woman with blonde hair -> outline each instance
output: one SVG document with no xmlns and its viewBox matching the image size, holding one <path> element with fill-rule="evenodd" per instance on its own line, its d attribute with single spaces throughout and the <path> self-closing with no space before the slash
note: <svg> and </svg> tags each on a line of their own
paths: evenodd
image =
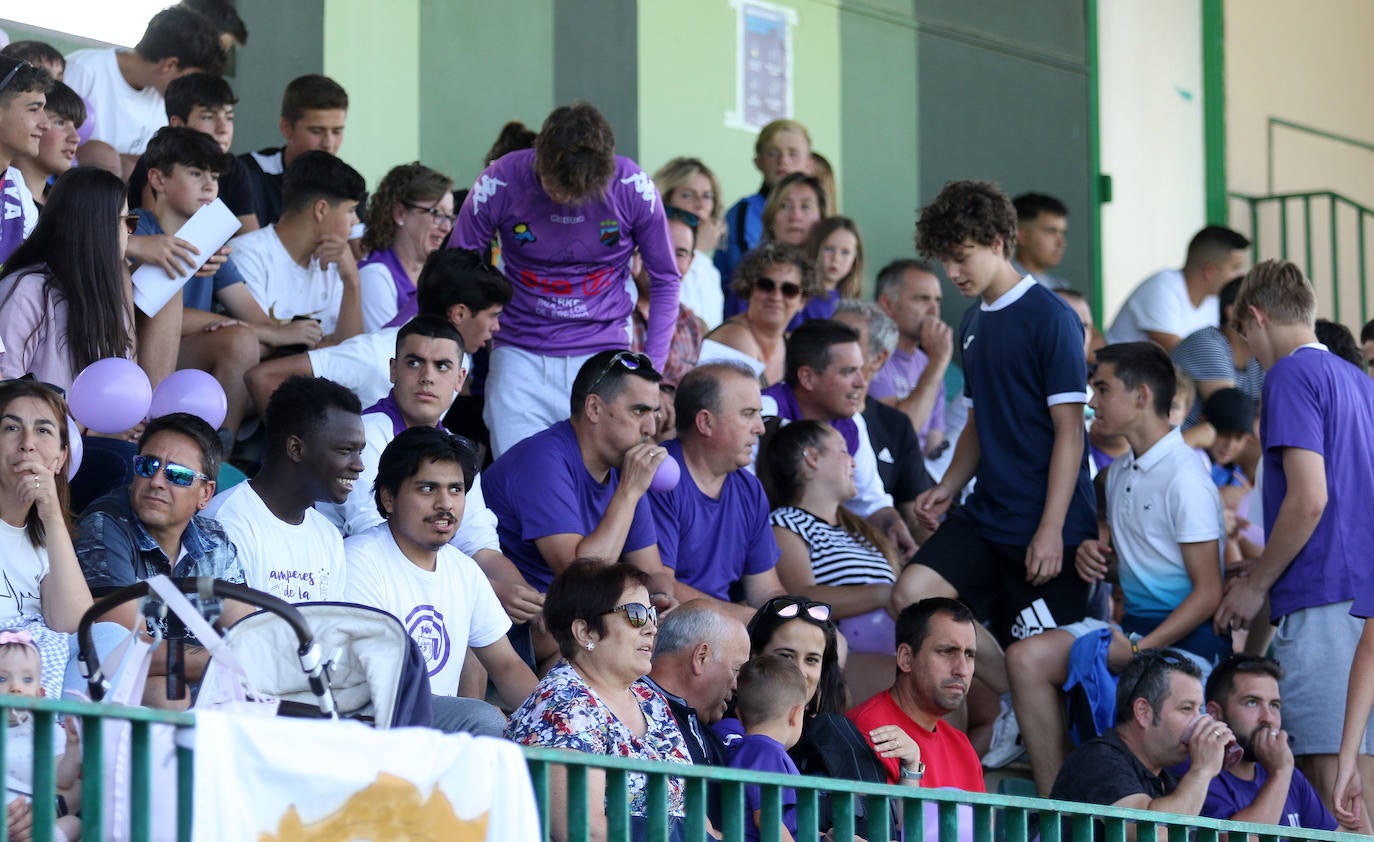
<svg viewBox="0 0 1374 842">
<path fill-rule="evenodd" d="M 711 258 L 726 232 L 723 209 L 720 202 L 720 185 L 715 175 L 699 158 L 677 157 L 664 164 L 653 176 L 665 206 L 689 212 L 697 217 L 696 243 L 692 262 L 688 272 L 682 279 L 680 290 L 680 303 L 704 321 L 708 330 L 716 327 L 723 319 L 724 294 L 721 285 L 721 277 Z"/>
</svg>

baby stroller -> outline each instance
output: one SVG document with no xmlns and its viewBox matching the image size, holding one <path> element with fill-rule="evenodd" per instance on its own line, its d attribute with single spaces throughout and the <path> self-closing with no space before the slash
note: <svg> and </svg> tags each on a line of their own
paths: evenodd
<svg viewBox="0 0 1374 842">
<path fill-rule="evenodd" d="M 430 724 L 430 690 L 422 655 L 398 620 L 376 609 L 343 603 L 290 604 L 261 591 L 207 577 L 169 579 L 161 575 L 120 589 L 97 601 L 83 616 L 77 632 L 81 670 L 93 701 L 139 706 L 153 651 L 166 635 L 168 697 L 184 698 L 184 634 L 189 631 L 212 655 L 200 685 L 194 708 L 245 706 L 264 713 L 321 718 L 351 717 L 366 720 L 379 727 Z M 111 719 L 103 727 L 103 751 L 107 770 L 103 797 L 107 839 L 129 839 L 131 811 L 131 727 Z M 140 616 L 156 622 L 148 623 L 151 640 L 131 633 L 102 665 L 92 630 L 95 621 L 120 604 L 140 599 Z M 176 780 L 177 746 L 191 747 L 193 735 L 154 725 L 152 766 L 155 780 Z M 152 814 L 155 839 L 174 838 L 177 808 L 175 788 L 153 787 Z M 261 609 L 239 621 L 222 637 L 210 626 L 226 597 Z M 196 606 L 184 595 L 195 595 Z"/>
</svg>

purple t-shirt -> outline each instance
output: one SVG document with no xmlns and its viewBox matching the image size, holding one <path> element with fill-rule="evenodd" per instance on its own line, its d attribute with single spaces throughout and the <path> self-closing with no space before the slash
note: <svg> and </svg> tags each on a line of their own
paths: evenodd
<svg viewBox="0 0 1374 842">
<path fill-rule="evenodd" d="M 1272 621 L 1301 609 L 1356 599 L 1353 614 L 1374 616 L 1374 601 L 1368 554 L 1374 543 L 1374 518 L 1369 517 L 1368 493 L 1374 481 L 1374 383 L 1356 367 L 1321 348 L 1305 345 L 1274 364 L 1266 376 L 1262 396 L 1261 440 L 1263 448 L 1263 510 L 1267 541 L 1288 488 L 1282 461 L 1284 448 L 1298 447 L 1323 456 L 1327 487 L 1327 504 L 1315 531 L 1270 591 Z"/>
<path fill-rule="evenodd" d="M 1209 784 L 1201 814 L 1205 817 L 1228 820 L 1236 813 L 1252 805 L 1269 775 L 1261 764 L 1255 763 L 1255 780 L 1244 780 L 1227 771 L 1221 771 Z M 1337 823 L 1301 772 L 1294 769 L 1279 824 L 1283 826 L 1322 830 L 1336 830 Z"/>
<path fill-rule="evenodd" d="M 730 768 L 791 775 L 801 774 L 783 745 L 771 737 L 760 734 L 747 735 L 730 746 L 731 756 L 728 764 Z M 760 840 L 760 832 L 754 821 L 754 813 L 762 807 L 761 789 L 760 785 L 746 784 L 745 789 L 745 839 L 750 840 Z M 781 788 L 782 822 L 792 836 L 796 839 L 796 808 L 797 800 L 794 788 Z"/>
<path fill-rule="evenodd" d="M 882 400 L 890 398 L 905 399 L 916 386 L 929 361 L 927 355 L 917 347 L 911 354 L 898 349 L 894 350 L 885 364 L 874 376 L 869 387 L 869 394 L 876 399 Z M 917 432 L 922 450 L 926 448 L 928 435 L 933 431 L 945 431 L 946 397 L 942 383 L 937 392 L 927 421 Z"/>
<path fill-rule="evenodd" d="M 682 479 L 672 491 L 649 493 L 662 562 L 675 570 L 675 579 L 720 600 L 731 601 L 730 588 L 744 576 L 762 573 L 774 568 L 780 553 L 769 522 L 769 506 L 760 482 L 751 472 L 736 470 L 726 477 L 718 500 L 705 495 L 692 479 L 683 458 L 681 443 L 674 440 L 665 444 L 670 456 L 679 463 Z"/>
<path fill-rule="evenodd" d="M 534 542 L 539 538 L 567 533 L 585 536 L 596 530 L 618 485 L 618 470 L 612 469 L 605 484 L 598 483 L 586 469 L 571 422 L 566 419 L 522 441 L 503 454 L 482 474 L 482 486 L 487 505 L 498 519 L 498 537 L 502 551 L 517 566 L 529 585 L 545 593 L 555 575 Z M 647 496 L 639 501 L 622 551 L 630 552 L 654 545 L 656 536 Z"/>
<path fill-rule="evenodd" d="M 627 288 L 630 257 L 638 247 L 651 280 L 646 352 L 660 371 L 664 365 L 678 309 L 679 279 L 661 200 L 653 181 L 631 159 L 616 156 L 616 170 L 604 197 L 572 208 L 550 200 L 534 172 L 535 151 L 523 149 L 500 158 L 478 177 L 460 211 L 448 245 L 481 252 L 499 235 L 504 271 L 515 291 L 501 317 L 502 330 L 493 338 L 497 346 L 513 346 L 546 356 L 577 356 L 629 345 L 627 326 L 633 303 Z"/>
</svg>

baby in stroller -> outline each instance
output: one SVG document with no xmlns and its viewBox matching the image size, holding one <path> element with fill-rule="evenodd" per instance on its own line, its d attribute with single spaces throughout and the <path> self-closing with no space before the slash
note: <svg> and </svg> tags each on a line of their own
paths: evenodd
<svg viewBox="0 0 1374 842">
<path fill-rule="evenodd" d="M 21 797 L 32 793 L 34 765 L 34 718 L 26 711 L 10 709 L 6 750 L 7 803 L 12 824 L 21 822 L 28 807 Z M 0 631 L 0 693 L 36 698 L 44 695 L 42 684 L 42 654 L 27 630 Z M 58 840 L 74 840 L 80 837 L 81 821 L 68 811 L 78 807 L 82 752 L 80 736 L 74 717 L 66 717 L 66 743 L 56 768 L 58 802 L 52 807 L 57 813 L 55 828 Z"/>
</svg>

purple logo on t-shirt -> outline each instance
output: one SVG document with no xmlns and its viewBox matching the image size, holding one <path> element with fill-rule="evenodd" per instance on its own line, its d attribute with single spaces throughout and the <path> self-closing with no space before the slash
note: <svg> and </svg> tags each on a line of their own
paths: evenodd
<svg viewBox="0 0 1374 842">
<path fill-rule="evenodd" d="M 408 632 L 419 648 L 425 659 L 429 676 L 435 676 L 444 668 L 450 656 L 451 646 L 443 615 L 431 605 L 418 605 L 408 615 L 405 622 Z"/>
</svg>

